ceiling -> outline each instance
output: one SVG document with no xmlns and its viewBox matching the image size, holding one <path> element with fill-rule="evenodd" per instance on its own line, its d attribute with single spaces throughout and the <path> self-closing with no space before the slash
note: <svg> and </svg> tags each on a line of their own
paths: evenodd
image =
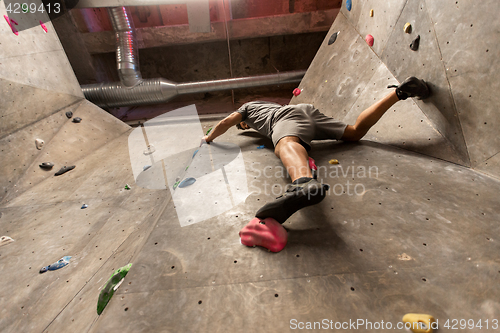
<svg viewBox="0 0 500 333">
<path fill-rule="evenodd" d="M 162 77 L 177 82 L 187 82 L 276 73 L 282 71 L 307 69 L 335 18 L 341 6 L 341 0 L 283 0 L 279 1 L 257 0 L 209 0 L 206 10 L 180 0 L 185 3 L 128 7 L 136 29 L 141 73 L 144 78 Z M 115 37 L 106 8 L 73 8 L 70 13 L 53 21 L 66 53 L 80 84 L 118 81 L 115 57 Z M 224 92 L 192 96 L 183 99 L 199 101 L 213 100 L 230 102 L 230 109 L 255 96 L 268 93 L 273 96 L 291 96 L 289 87 L 266 87 L 234 92 Z M 106 0 L 97 3 L 104 4 L 125 0 Z M 182 99 L 172 102 L 172 108 L 182 103 Z M 79 2 L 91 4 L 91 0 Z M 130 111 L 124 117 L 130 119 Z M 201 26 L 204 19 L 206 27 Z"/>
</svg>

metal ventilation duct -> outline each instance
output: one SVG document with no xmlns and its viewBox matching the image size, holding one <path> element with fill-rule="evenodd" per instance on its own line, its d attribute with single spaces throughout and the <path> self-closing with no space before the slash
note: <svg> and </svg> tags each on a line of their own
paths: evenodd
<svg viewBox="0 0 500 333">
<path fill-rule="evenodd" d="M 138 53 L 138 49 L 136 40 L 134 24 L 129 12 L 125 7 L 114 7 L 112 8 L 108 8 L 108 11 L 115 34 L 117 47 L 116 52 L 118 72 L 121 83 L 128 88 L 136 86 L 142 82 L 142 78 L 139 67 Z"/>
<path fill-rule="evenodd" d="M 292 71 L 268 75 L 227 79 L 185 83 L 179 84 L 162 78 L 144 80 L 139 84 L 132 88 L 125 88 L 119 83 L 109 83 L 91 84 L 82 86 L 82 90 L 85 96 L 88 100 L 101 107 L 115 107 L 141 105 L 158 104 L 164 103 L 179 95 L 245 88 L 299 82 L 301 81 L 306 71 Z"/>
</svg>

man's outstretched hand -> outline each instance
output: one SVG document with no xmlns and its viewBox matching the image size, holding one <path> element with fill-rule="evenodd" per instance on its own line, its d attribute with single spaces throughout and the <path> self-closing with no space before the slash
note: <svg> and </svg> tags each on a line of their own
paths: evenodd
<svg viewBox="0 0 500 333">
<path fill-rule="evenodd" d="M 208 135 L 207 135 L 205 136 L 201 139 L 200 147 L 205 143 L 209 144 L 212 141 L 210 140 L 209 139 Z"/>
</svg>

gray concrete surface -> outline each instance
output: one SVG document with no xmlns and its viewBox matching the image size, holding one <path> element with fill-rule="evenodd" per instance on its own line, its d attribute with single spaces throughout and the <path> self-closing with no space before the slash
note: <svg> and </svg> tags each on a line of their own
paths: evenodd
<svg viewBox="0 0 500 333">
<path fill-rule="evenodd" d="M 388 92 L 385 88 L 411 74 L 427 79 L 436 95 L 428 101 L 409 100 L 394 105 L 361 143 L 315 142 L 310 153 L 320 168 L 320 178 L 333 188 L 323 202 L 294 214 L 285 224 L 290 241 L 280 254 L 241 245 L 237 233 L 266 201 L 273 199 L 288 182 L 270 142 L 253 132 L 239 132 L 234 128 L 217 141 L 237 144 L 242 151 L 250 194 L 246 201 L 204 221 L 181 228 L 169 190 L 146 190 L 134 184 L 128 141 L 132 128 L 82 98 L 74 75 L 56 36 L 24 31 L 17 37 L 0 24 L 1 103 L 0 145 L 1 153 L 0 236 L 11 236 L 15 241 L 0 248 L 0 332 L 289 332 L 300 322 L 346 322 L 359 320 L 397 324 L 406 313 L 429 313 L 439 320 L 441 333 L 448 319 L 482 320 L 483 328 L 459 329 L 464 332 L 495 332 L 491 320 L 500 319 L 499 205 L 497 195 L 500 190 L 497 128 L 498 110 L 498 26 L 496 1 L 403 1 L 386 3 L 354 0 L 351 13 L 343 7 L 300 86 L 305 91 L 291 103 L 312 103 L 324 112 L 351 123 L 364 108 Z M 113 271 L 131 262 L 133 267 L 100 317 L 96 312 L 98 294 Z M 38 274 L 40 268 L 71 254 L 71 263 L 63 269 Z M 414 53 L 405 47 L 416 33 L 422 36 L 421 49 Z M 76 165 L 75 169 L 57 178 L 53 175 L 62 165 Z M 376 44 L 370 49 L 363 40 L 365 33 L 372 33 Z M 77 125 L 64 115 L 67 110 L 84 120 Z M 336 43 L 327 45 L 330 32 L 342 31 Z M 38 164 L 51 161 L 56 165 L 50 172 L 38 168 Z M 401 32 L 406 20 L 414 26 L 411 36 Z M 203 130 L 213 127 L 215 120 L 202 120 Z M 46 142 L 40 151 L 34 147 L 37 137 Z M 377 331 L 363 326 L 351 332 Z M 339 159 L 340 165 L 329 165 L 329 159 Z M 366 15 L 373 7 L 375 17 Z M 0 14 L 6 14 L 2 3 Z"/>
</svg>

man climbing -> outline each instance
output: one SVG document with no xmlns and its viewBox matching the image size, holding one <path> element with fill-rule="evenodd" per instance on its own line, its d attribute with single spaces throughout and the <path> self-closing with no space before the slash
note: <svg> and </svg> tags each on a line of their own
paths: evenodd
<svg viewBox="0 0 500 333">
<path fill-rule="evenodd" d="M 324 140 L 331 139 L 347 141 L 359 141 L 390 107 L 400 100 L 404 100 L 410 97 L 421 99 L 427 98 L 430 94 L 429 88 L 424 81 L 411 76 L 398 86 L 388 86 L 396 89 L 362 112 L 358 117 L 354 125 L 348 125 L 323 114 L 311 104 L 285 105 L 259 101 L 247 103 L 218 123 L 210 133 L 202 139 L 209 143 L 235 125 L 240 129 L 246 129 L 251 128 L 272 139 L 275 149 L 275 154 L 282 162 L 291 178 L 292 182 L 284 194 L 260 208 L 255 216 L 262 219 L 269 217 L 273 218 L 280 223 L 284 223 L 290 216 L 300 209 L 320 202 L 324 199 L 329 186 L 318 182 L 312 175 L 308 161 L 308 152 L 312 140 Z"/>
</svg>

